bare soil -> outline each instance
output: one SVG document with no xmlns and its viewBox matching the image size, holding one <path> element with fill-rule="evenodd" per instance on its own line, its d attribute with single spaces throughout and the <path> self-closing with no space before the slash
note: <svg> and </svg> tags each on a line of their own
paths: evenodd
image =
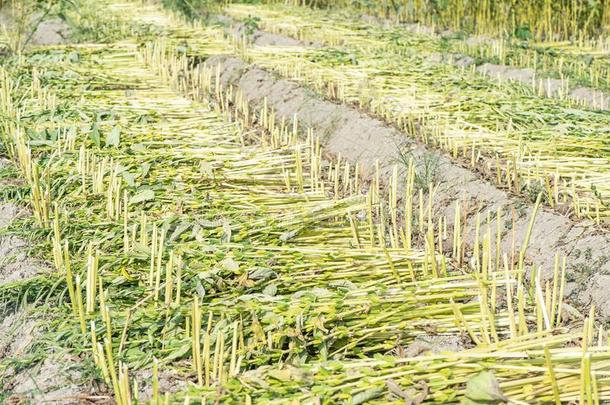
<svg viewBox="0 0 610 405">
<path fill-rule="evenodd" d="M 28 46 L 49 45 L 53 45 L 64 44 L 68 42 L 69 28 L 67 24 L 62 19 L 56 18 L 51 18 L 40 20 L 42 14 L 34 14 L 27 20 L 28 28 L 21 34 L 24 41 L 29 39 Z M 16 18 L 13 14 L 8 4 L 0 10 L 0 28 L 9 32 L 15 32 L 17 24 Z"/>
<path fill-rule="evenodd" d="M 28 253 L 31 247 L 29 242 L 17 236 L 7 234 L 3 231 L 13 223 L 16 219 L 32 214 L 27 208 L 19 206 L 9 201 L 4 201 L 0 199 L 0 286 L 7 283 L 27 279 L 50 271 L 48 266 L 41 261 L 32 257 L 30 257 Z M 0 159 L 0 168 L 10 164 L 6 159 Z"/>
<path fill-rule="evenodd" d="M 31 43 L 33 45 L 53 45 L 64 44 L 68 42 L 68 26 L 63 20 L 56 18 L 40 23 L 34 32 Z"/>
</svg>

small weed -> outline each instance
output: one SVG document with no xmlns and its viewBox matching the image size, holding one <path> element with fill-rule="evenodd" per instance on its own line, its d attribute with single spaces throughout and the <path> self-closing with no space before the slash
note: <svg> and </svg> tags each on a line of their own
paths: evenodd
<svg viewBox="0 0 610 405">
<path fill-rule="evenodd" d="M 517 213 L 517 217 L 520 218 L 528 214 L 530 209 L 529 205 L 522 201 L 517 201 L 515 205 L 516 213 Z"/>
<path fill-rule="evenodd" d="M 584 253 L 584 258 L 587 260 L 591 260 L 592 258 L 592 250 L 590 247 L 586 249 Z"/>
<path fill-rule="evenodd" d="M 591 185 L 591 190 L 593 194 L 600 202 L 603 206 L 607 206 L 607 204 L 604 200 L 603 196 L 599 190 L 597 188 L 595 184 Z"/>
<path fill-rule="evenodd" d="M 440 169 L 439 158 L 438 156 L 428 152 L 424 153 L 422 161 L 417 165 L 416 170 L 415 182 L 416 188 L 421 188 L 426 189 L 431 184 L 437 184 L 440 180 Z"/>
<path fill-rule="evenodd" d="M 316 63 L 322 62 L 330 64 L 330 66 L 355 65 L 358 65 L 358 58 L 356 54 L 348 52 L 343 50 L 335 49 L 324 49 L 312 54 L 309 58 L 310 61 Z"/>
<path fill-rule="evenodd" d="M 450 52 L 451 48 L 450 39 L 446 37 L 441 37 L 439 45 L 440 49 L 441 52 L 445 54 Z"/>
<path fill-rule="evenodd" d="M 428 190 L 430 184 L 437 184 L 442 180 L 440 170 L 440 161 L 439 156 L 433 153 L 426 151 L 419 157 L 414 156 L 412 150 L 403 150 L 399 148 L 399 156 L 398 160 L 404 171 L 407 169 L 411 160 L 414 160 L 415 168 L 414 190 L 418 191 L 419 189 Z"/>
<path fill-rule="evenodd" d="M 591 278 L 589 277 L 595 273 L 595 269 L 591 266 L 588 265 L 584 263 L 578 263 L 573 265 L 573 273 L 575 278 L 579 279 L 579 281 L 585 282 Z"/>
<path fill-rule="evenodd" d="M 514 34 L 515 37 L 520 40 L 526 41 L 531 40 L 533 36 L 530 27 L 527 25 L 521 25 L 516 28 Z"/>
<path fill-rule="evenodd" d="M 217 6 L 219 6 L 220 2 L 216 0 L 163 0 L 162 2 L 165 7 L 179 12 L 186 16 L 188 19 L 202 18 L 207 19 L 210 15 L 211 11 L 214 11 Z"/>
<path fill-rule="evenodd" d="M 259 31 L 259 24 L 261 20 L 260 17 L 254 16 L 255 17 L 249 16 L 243 21 L 243 22 L 245 29 L 245 34 L 248 36 L 252 36 L 258 29 Z"/>
<path fill-rule="evenodd" d="M 521 191 L 524 196 L 533 203 L 535 203 L 539 194 L 542 193 L 541 203 L 546 204 L 550 203 L 548 192 L 542 181 L 538 180 L 534 180 L 527 183 L 523 186 Z"/>
</svg>

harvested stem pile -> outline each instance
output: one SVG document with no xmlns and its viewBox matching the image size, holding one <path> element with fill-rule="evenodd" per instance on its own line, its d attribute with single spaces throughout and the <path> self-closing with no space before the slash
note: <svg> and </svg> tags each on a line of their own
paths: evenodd
<svg viewBox="0 0 610 405">
<path fill-rule="evenodd" d="M 368 16 L 349 12 L 345 9 L 323 12 L 301 7 L 277 7 L 248 6 L 249 16 L 255 16 L 260 20 L 251 20 L 272 31 L 303 39 L 310 39 L 333 46 L 340 46 L 357 31 L 366 31 L 370 37 L 398 45 L 417 46 L 418 50 L 427 54 L 433 51 L 439 54 L 449 54 L 455 57 L 466 55 L 474 58 L 473 63 L 497 63 L 536 70 L 536 86 L 547 90 L 547 78 L 561 79 L 561 89 L 553 90 L 561 96 L 561 90 L 566 94 L 565 89 L 575 85 L 581 85 L 607 89 L 610 79 L 610 63 L 607 56 L 610 45 L 609 41 L 549 42 L 524 41 L 513 37 L 493 39 L 484 36 L 466 37 L 456 32 L 436 34 L 430 27 L 419 25 L 394 24 L 388 20 L 374 20 Z M 228 10 L 238 10 L 243 6 L 233 5 Z M 354 44 L 355 37 L 347 42 Z M 426 42 L 420 45 L 417 41 Z"/>
<path fill-rule="evenodd" d="M 28 199 L 35 215 L 26 224 L 35 228 L 56 268 L 56 282 L 51 287 L 48 278 L 0 286 L 3 301 L 32 298 L 24 292 L 36 287 L 65 314 L 50 338 L 73 353 L 84 353 L 96 363 L 96 377 L 110 387 L 117 403 L 162 402 L 159 381 L 169 379 L 173 388 L 165 394 L 165 403 L 280 401 L 379 401 L 416 399 L 431 402 L 509 398 L 512 403 L 580 400 L 591 404 L 610 398 L 610 365 L 603 327 L 596 331 L 592 311 L 585 323 L 570 330 L 563 319 L 565 267 L 557 258 L 553 279 L 543 284 L 535 271 L 528 283 L 523 259 L 532 226 L 519 253 L 504 254 L 493 247 L 502 227 L 488 219 L 474 230 L 481 237 L 466 269 L 459 207 L 454 235 L 446 227 L 446 219 L 433 219 L 429 204 L 413 205 L 424 193 L 415 189 L 413 163 L 408 170 L 404 210 L 398 207 L 397 170 L 386 193 L 376 178 L 365 194 L 356 169 L 340 161 L 324 162 L 318 140 L 310 133 L 299 133 L 297 125 L 276 124 L 272 110 L 253 111 L 238 93 L 221 91 L 217 72 L 191 62 L 182 48 L 169 45 L 196 34 L 203 54 L 230 50 L 214 31 L 183 26 L 153 6 L 125 3 L 108 8 L 126 17 L 137 15 L 139 25 L 167 24 L 165 41 L 138 38 L 109 45 L 87 45 L 32 52 L 4 67 L 0 76 L 2 141 L 29 186 Z M 139 377 L 139 369 L 153 369 L 150 381 Z M 444 243 L 450 243 L 453 255 L 441 255 Z"/>
<path fill-rule="evenodd" d="M 606 138 L 607 128 L 607 113 L 577 108 L 568 100 L 562 101 L 539 98 L 523 85 L 489 79 L 457 66 L 430 63 L 426 53 L 432 39 L 406 33 L 399 42 L 389 40 L 390 32 L 341 20 L 337 22 L 308 13 L 302 20 L 306 29 L 297 32 L 299 36 L 316 41 L 320 40 L 319 32 L 328 33 L 329 43 L 337 43 L 339 36 L 343 44 L 339 47 L 282 47 L 256 46 L 246 47 L 244 53 L 252 62 L 274 70 L 287 77 L 307 84 L 328 97 L 364 108 L 396 125 L 406 132 L 443 148 L 456 157 L 467 159 L 473 168 L 482 169 L 501 186 L 519 193 L 535 195 L 542 191 L 546 203 L 553 207 L 569 207 L 576 215 L 588 217 L 600 223 L 610 217 L 610 171 L 609 151 Z M 284 33 L 282 18 L 290 8 L 280 12 L 247 5 L 232 5 L 225 11 L 238 19 L 253 14 L 260 15 L 267 26 Z"/>
<path fill-rule="evenodd" d="M 262 0 L 266 3 L 276 3 L 298 5 L 307 5 L 313 7 L 349 8 L 386 18 L 434 25 L 442 29 L 464 30 L 468 32 L 501 36 L 506 35 L 533 36 L 540 40 L 553 41 L 608 37 L 610 24 L 610 3 L 606 0 L 592 2 L 572 1 L 562 1 L 500 0 L 492 1 L 450 0 L 441 2 L 426 0 L 399 0 L 371 2 L 362 0 L 304 0 Z"/>
</svg>

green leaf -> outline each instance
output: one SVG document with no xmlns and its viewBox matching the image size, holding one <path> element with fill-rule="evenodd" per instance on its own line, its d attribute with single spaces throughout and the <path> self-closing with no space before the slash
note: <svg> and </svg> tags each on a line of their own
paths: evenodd
<svg viewBox="0 0 610 405">
<path fill-rule="evenodd" d="M 118 147 L 120 142 L 120 128 L 116 126 L 107 134 L 106 140 L 105 142 L 106 146 L 111 146 Z"/>
<path fill-rule="evenodd" d="M 186 356 L 191 350 L 192 345 L 191 347 L 190 341 L 189 344 L 181 345 L 183 346 L 179 347 L 171 352 L 168 356 L 164 358 L 164 361 L 169 361 L 177 359 L 180 359 Z"/>
<path fill-rule="evenodd" d="M 152 200 L 154 200 L 155 196 L 155 194 L 153 190 L 147 189 L 149 190 L 144 190 L 140 192 L 133 196 L 130 200 L 130 204 L 135 204 Z"/>
<path fill-rule="evenodd" d="M 39 131 L 33 130 L 35 129 L 27 128 L 26 132 L 30 140 L 35 141 L 43 141 L 47 139 L 46 135 L 47 135 L 46 131 L 45 130 Z"/>
<path fill-rule="evenodd" d="M 499 384 L 492 371 L 484 371 L 468 380 L 465 395 L 470 402 L 465 403 L 481 403 L 492 404 L 504 402 L 508 400 L 501 391 Z"/>
</svg>

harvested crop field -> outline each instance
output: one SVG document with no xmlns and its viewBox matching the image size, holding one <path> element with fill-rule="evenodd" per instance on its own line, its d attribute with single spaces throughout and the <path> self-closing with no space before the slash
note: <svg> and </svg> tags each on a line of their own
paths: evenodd
<svg viewBox="0 0 610 405">
<path fill-rule="evenodd" d="M 0 337 L 0 404 L 104 404 L 329 403 L 600 404 L 610 400 L 610 93 L 609 31 L 610 5 L 515 1 L 511 16 L 493 2 L 447 1 L 442 7 L 425 0 L 394 8 L 369 2 L 207 1 L 54 0 L 49 2 L 0 2 Z"/>
</svg>

